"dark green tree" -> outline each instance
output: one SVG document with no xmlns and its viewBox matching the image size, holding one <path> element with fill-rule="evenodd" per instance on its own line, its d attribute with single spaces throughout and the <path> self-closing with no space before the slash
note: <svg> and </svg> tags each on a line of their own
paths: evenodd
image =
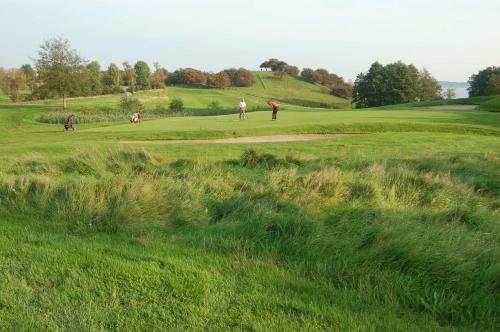
<svg viewBox="0 0 500 332">
<path fill-rule="evenodd" d="M 469 79 L 469 86 L 468 90 L 469 92 L 469 96 L 472 97 L 488 95 L 487 90 L 488 84 L 491 76 L 496 74 L 500 74 L 500 67 L 496 67 L 492 66 L 487 68 L 480 71 L 476 74 L 472 75 Z"/>
<path fill-rule="evenodd" d="M 413 101 L 417 96 L 417 89 L 419 73 L 416 67 L 412 65 L 406 65 L 400 61 L 395 63 L 384 66 L 377 62 L 373 63 L 368 72 L 359 74 L 355 82 L 353 90 L 353 102 L 355 102 L 357 108 L 374 107 L 385 105 L 403 103 Z"/>
<path fill-rule="evenodd" d="M 314 70 L 310 68 L 304 68 L 300 74 L 303 79 L 309 82 L 313 82 Z"/>
<path fill-rule="evenodd" d="M 498 72 L 491 75 L 488 81 L 485 92 L 486 95 L 500 95 L 500 72 Z"/>
<path fill-rule="evenodd" d="M 151 75 L 151 71 L 147 63 L 143 61 L 137 61 L 134 67 L 136 75 L 137 89 L 140 90 L 144 90 L 151 89 L 151 80 L 150 82 Z"/>
</svg>

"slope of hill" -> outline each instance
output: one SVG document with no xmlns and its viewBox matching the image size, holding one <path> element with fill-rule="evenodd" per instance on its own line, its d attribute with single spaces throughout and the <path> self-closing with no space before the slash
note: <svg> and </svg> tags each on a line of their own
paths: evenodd
<svg viewBox="0 0 500 332">
<path fill-rule="evenodd" d="M 258 107 L 264 107 L 269 99 L 275 99 L 288 106 L 298 106 L 332 108 L 349 108 L 351 104 L 348 100 L 332 96 L 320 86 L 306 82 L 296 77 L 285 77 L 281 79 L 276 77 L 270 72 L 254 72 L 257 82 L 253 87 L 217 89 L 182 87 L 174 87 L 170 86 L 159 90 L 140 91 L 135 94 L 145 105 L 148 110 L 157 108 L 166 109 L 171 98 L 181 98 L 188 109 L 206 109 L 211 102 L 217 101 L 223 109 L 236 109 L 240 98 L 246 98 L 249 108 Z M 123 94 L 88 97 L 68 98 L 68 105 L 71 110 L 82 109 L 116 108 Z M 36 102 L 53 107 L 60 107 L 61 100 L 49 100 Z"/>
</svg>

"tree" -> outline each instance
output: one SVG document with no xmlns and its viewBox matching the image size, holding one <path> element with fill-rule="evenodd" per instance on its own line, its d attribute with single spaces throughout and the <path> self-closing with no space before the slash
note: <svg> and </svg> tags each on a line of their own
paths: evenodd
<svg viewBox="0 0 500 332">
<path fill-rule="evenodd" d="M 356 79 L 353 90 L 353 102 L 355 102 L 357 108 L 370 107 L 409 102 L 414 100 L 417 96 L 417 90 L 419 75 L 418 69 L 412 65 L 406 65 L 400 61 L 384 66 L 377 62 L 373 63 L 368 72 L 359 74 Z"/>
<path fill-rule="evenodd" d="M 157 62 L 155 62 L 154 65 L 155 70 L 151 77 L 151 85 L 153 89 L 159 89 L 164 88 L 168 73 L 166 69 L 162 68 L 160 64 Z"/>
<path fill-rule="evenodd" d="M 66 97 L 78 88 L 80 70 L 85 61 L 72 49 L 68 40 L 59 37 L 53 39 L 47 40 L 41 45 L 36 62 L 36 67 L 39 80 L 44 89 L 54 93 L 63 98 L 63 108 L 66 109 Z"/>
<path fill-rule="evenodd" d="M 490 79 L 493 75 L 500 74 L 500 67 L 496 67 L 492 66 L 487 68 L 480 71 L 476 74 L 472 75 L 469 79 L 469 86 L 468 90 L 469 92 L 469 96 L 472 97 L 488 95 L 488 91 L 487 90 Z"/>
<path fill-rule="evenodd" d="M 499 95 L 500 93 L 500 72 L 498 72 L 492 74 L 489 79 L 485 90 L 485 94 L 488 95 Z"/>
<path fill-rule="evenodd" d="M 116 93 L 120 92 L 121 88 L 121 74 L 119 69 L 117 65 L 115 64 L 110 64 L 104 76 L 104 92 L 107 93 Z"/>
<path fill-rule="evenodd" d="M 181 85 L 190 86 L 203 84 L 205 80 L 205 75 L 201 71 L 191 68 L 187 68 L 183 69 L 179 69 L 175 71 L 175 72 L 168 76 L 167 83 L 171 85 Z"/>
<path fill-rule="evenodd" d="M 417 89 L 417 97 L 421 100 L 427 100 L 439 98 L 442 88 L 438 81 L 432 76 L 428 70 L 424 68 L 423 70 L 419 72 L 418 76 Z"/>
<path fill-rule="evenodd" d="M 0 76 L 0 89 L 11 98 L 12 101 L 21 101 L 21 96 L 20 91 L 26 87 L 26 77 L 23 71 L 19 69 L 11 69 L 9 70 L 3 70 Z"/>
<path fill-rule="evenodd" d="M 103 79 L 101 71 L 100 64 L 96 61 L 92 61 L 86 66 L 88 78 L 88 82 L 90 95 L 98 95 L 102 94 L 103 90 L 103 86 L 102 81 Z"/>
<path fill-rule="evenodd" d="M 220 72 L 215 74 L 211 74 L 207 75 L 207 86 L 211 87 L 212 88 L 225 88 L 230 86 L 231 84 L 231 80 L 229 76 L 226 72 L 222 71 Z"/>
<path fill-rule="evenodd" d="M 288 65 L 287 67 L 286 65 L 285 71 L 288 75 L 292 76 L 296 76 L 299 75 L 300 70 L 299 69 L 297 66 Z"/>
<path fill-rule="evenodd" d="M 182 112 L 184 109 L 184 104 L 181 98 L 173 98 L 169 106 L 170 111 L 175 112 Z"/>
<path fill-rule="evenodd" d="M 286 62 L 279 60 L 275 58 L 272 58 L 262 63 L 260 66 L 261 69 L 265 68 L 266 70 L 271 69 L 271 71 L 276 72 L 286 72 L 286 67 L 287 69 L 288 65 Z"/>
<path fill-rule="evenodd" d="M 352 84 L 347 83 L 343 83 L 332 88 L 331 93 L 333 95 L 342 98 L 348 99 L 352 97 L 353 93 L 353 88 Z"/>
<path fill-rule="evenodd" d="M 132 93 L 136 91 L 137 85 L 137 76 L 134 67 L 131 66 L 128 62 L 129 61 L 125 61 L 122 63 L 124 70 L 123 75 L 123 79 L 124 85 L 128 86 L 128 91 Z"/>
<path fill-rule="evenodd" d="M 301 73 L 301 77 L 305 80 L 309 82 L 313 82 L 314 72 L 314 70 L 310 68 L 304 68 Z"/>
<path fill-rule="evenodd" d="M 237 69 L 233 68 L 229 69 L 224 70 L 224 71 L 229 77 L 231 82 L 231 86 L 240 87 L 246 87 L 254 85 L 256 81 L 252 73 L 246 69 L 242 68 Z"/>
<path fill-rule="evenodd" d="M 20 67 L 20 69 L 24 74 L 26 78 L 26 83 L 29 88 L 31 93 L 33 93 L 35 87 L 36 81 L 36 73 L 32 66 L 29 64 L 25 64 Z"/>
<path fill-rule="evenodd" d="M 447 99 L 454 99 L 456 97 L 456 93 L 455 90 L 456 89 L 448 88 L 445 93 L 446 100 Z"/>
<path fill-rule="evenodd" d="M 130 113 L 143 110 L 144 106 L 141 101 L 137 98 L 129 96 L 124 95 L 120 100 L 119 104 L 119 108 L 123 111 L 129 113 Z"/>
<path fill-rule="evenodd" d="M 151 87 L 151 83 L 150 79 L 151 73 L 150 69 L 147 63 L 143 61 L 137 61 L 134 67 L 136 75 L 137 85 L 137 89 L 139 90 L 143 90 L 150 89 Z"/>
<path fill-rule="evenodd" d="M 267 70 L 266 71 L 271 68 L 271 65 L 269 61 L 264 61 L 266 62 L 263 62 L 260 66 L 261 71 L 263 69 Z"/>
</svg>

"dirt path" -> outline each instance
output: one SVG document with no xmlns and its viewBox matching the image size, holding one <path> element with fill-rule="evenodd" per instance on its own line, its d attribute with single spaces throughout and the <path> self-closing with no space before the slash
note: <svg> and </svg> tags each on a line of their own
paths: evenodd
<svg viewBox="0 0 500 332">
<path fill-rule="evenodd" d="M 247 143 L 281 142 L 304 141 L 308 141 L 346 136 L 348 134 L 302 134 L 300 135 L 281 135 L 265 136 L 243 137 L 216 139 L 210 139 L 202 140 L 198 139 L 194 140 L 153 140 L 131 141 L 122 141 L 119 143 L 128 144 L 224 144 Z"/>
<path fill-rule="evenodd" d="M 473 110 L 479 107 L 478 106 L 478 105 L 457 104 L 456 104 L 452 104 L 448 105 L 444 105 L 436 106 L 424 107 L 429 109 L 448 110 Z"/>
</svg>

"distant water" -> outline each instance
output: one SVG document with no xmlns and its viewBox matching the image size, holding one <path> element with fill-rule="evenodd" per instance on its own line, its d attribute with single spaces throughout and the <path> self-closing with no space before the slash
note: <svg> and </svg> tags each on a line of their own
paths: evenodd
<svg viewBox="0 0 500 332">
<path fill-rule="evenodd" d="M 455 90 L 456 96 L 455 98 L 468 98 L 468 91 L 467 89 L 469 86 L 467 82 L 454 82 L 443 81 L 439 82 L 442 88 L 442 92 L 445 93 L 448 88 L 453 89 Z"/>
</svg>

